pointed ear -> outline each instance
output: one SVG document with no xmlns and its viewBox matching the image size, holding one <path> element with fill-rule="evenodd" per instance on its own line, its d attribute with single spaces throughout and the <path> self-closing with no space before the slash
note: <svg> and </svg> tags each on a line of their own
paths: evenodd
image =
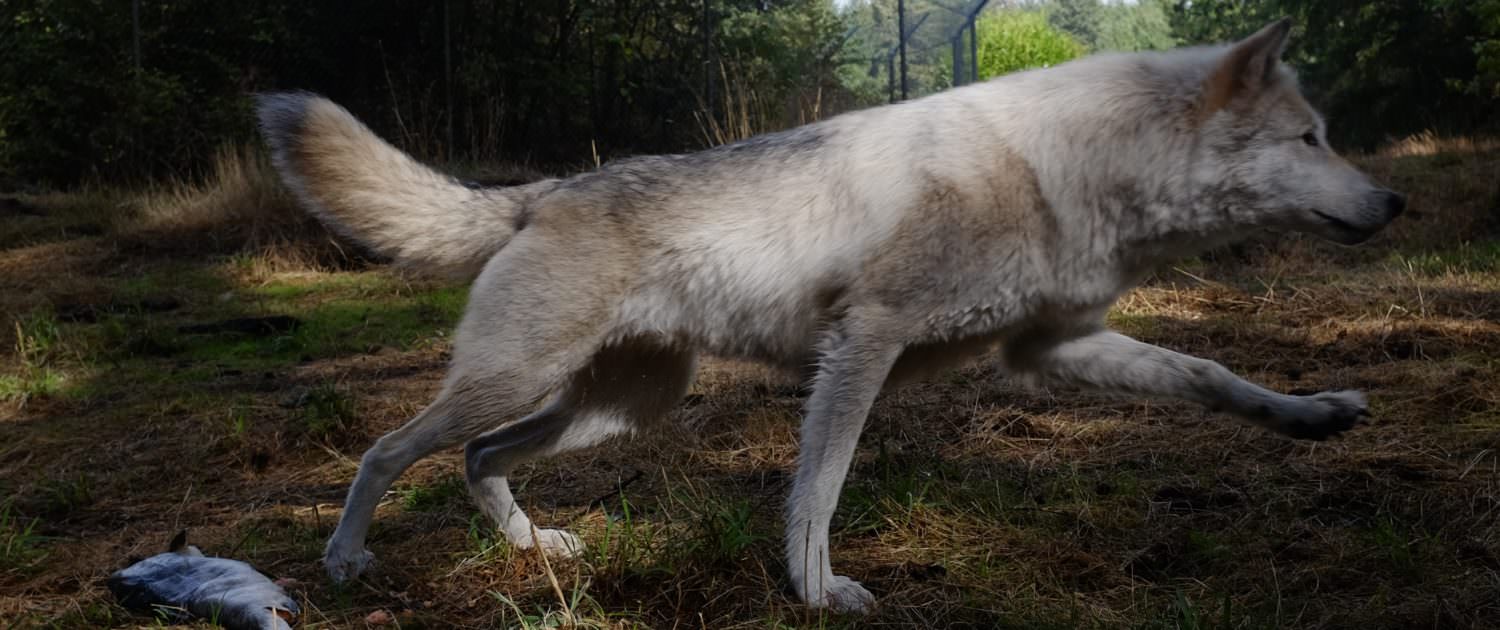
<svg viewBox="0 0 1500 630">
<path fill-rule="evenodd" d="M 1205 117 L 1223 108 L 1237 98 L 1253 94 L 1271 83 L 1287 42 L 1292 23 L 1291 18 L 1282 18 L 1235 44 L 1223 55 L 1214 71 L 1205 82 L 1201 115 Z"/>
</svg>

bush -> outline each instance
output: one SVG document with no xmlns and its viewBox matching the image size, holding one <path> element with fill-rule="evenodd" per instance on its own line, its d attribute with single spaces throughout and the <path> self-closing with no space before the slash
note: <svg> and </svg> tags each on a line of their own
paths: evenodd
<svg viewBox="0 0 1500 630">
<path fill-rule="evenodd" d="M 988 14 L 978 22 L 979 46 L 979 69 L 981 78 L 986 79 L 1025 69 L 1051 66 L 1080 56 L 1086 52 L 1085 46 L 1067 34 L 1051 26 L 1042 13 L 1033 11 L 1000 11 Z"/>
</svg>

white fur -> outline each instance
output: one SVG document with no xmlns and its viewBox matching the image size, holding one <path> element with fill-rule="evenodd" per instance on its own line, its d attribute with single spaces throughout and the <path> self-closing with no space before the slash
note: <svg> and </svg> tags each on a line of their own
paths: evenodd
<svg viewBox="0 0 1500 630">
<path fill-rule="evenodd" d="M 510 494 L 507 476 L 524 462 L 628 433 L 669 409 L 690 382 L 697 352 L 818 368 L 801 433 L 802 451 L 786 518 L 787 567 L 796 593 L 810 605 L 862 612 L 875 601 L 856 581 L 833 573 L 828 537 L 832 515 L 868 411 L 884 385 L 968 359 L 998 342 L 1009 369 L 1036 380 L 1194 401 L 1293 437 L 1322 439 L 1350 429 L 1366 414 L 1364 397 L 1354 391 L 1285 396 L 1244 381 L 1215 363 L 1150 346 L 1104 330 L 1103 313 L 1157 264 L 1268 227 L 1297 228 L 1350 244 L 1367 237 L 1401 211 L 1401 197 L 1377 187 L 1322 145 L 1323 125 L 1278 60 L 1289 26 L 1282 21 L 1232 47 L 1098 57 L 1012 76 L 691 155 L 628 159 L 570 179 L 503 191 L 475 191 L 424 173 L 330 103 L 271 99 L 265 125 L 285 173 L 307 201 L 357 239 L 423 265 L 481 269 L 457 333 L 452 368 L 435 403 L 367 451 L 324 561 L 335 580 L 356 576 L 371 560 L 362 545 L 377 499 L 404 468 L 432 451 L 465 442 L 470 493 L 513 544 L 575 554 L 583 543 L 559 530 L 537 530 Z M 440 190 L 415 218 L 400 215 L 394 202 L 421 204 L 428 189 Z M 364 171 L 361 150 L 379 158 Z"/>
</svg>

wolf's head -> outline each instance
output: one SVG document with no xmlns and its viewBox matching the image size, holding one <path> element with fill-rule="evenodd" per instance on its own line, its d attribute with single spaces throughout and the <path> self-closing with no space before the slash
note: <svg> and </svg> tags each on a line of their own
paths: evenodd
<svg viewBox="0 0 1500 630">
<path fill-rule="evenodd" d="M 1311 233 L 1342 244 L 1355 244 L 1370 238 L 1404 210 L 1404 196 L 1377 185 L 1327 146 L 1324 120 L 1300 94 L 1295 77 L 1280 61 L 1292 23 L 1285 18 L 1219 52 L 1202 87 L 1196 111 L 1201 148 L 1196 174 L 1206 183 L 1209 197 L 1238 224 L 1287 228 Z"/>
</svg>

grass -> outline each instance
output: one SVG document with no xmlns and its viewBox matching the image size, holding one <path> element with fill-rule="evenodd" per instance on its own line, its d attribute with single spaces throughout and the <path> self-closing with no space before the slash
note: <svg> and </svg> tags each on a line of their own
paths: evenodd
<svg viewBox="0 0 1500 630">
<path fill-rule="evenodd" d="M 306 433 L 318 438 L 325 438 L 353 428 L 353 424 L 357 419 L 353 400 L 346 391 L 333 384 L 323 383 L 308 390 L 299 402 L 302 407 Z"/>
<path fill-rule="evenodd" d="M 19 375 L 8 375 L 0 376 L 0 400 L 17 401 L 23 404 L 33 398 L 54 396 L 63 390 L 65 379 L 64 375 L 46 368 L 27 368 Z"/>
<path fill-rule="evenodd" d="M 26 197 L 38 211 L 0 227 L 0 437 L 0 619 L 40 627 L 123 627 L 153 623 L 116 607 L 101 580 L 131 558 L 156 553 L 182 527 L 205 552 L 243 559 L 278 577 L 291 577 L 311 628 L 364 627 L 367 614 L 386 610 L 400 627 L 802 628 L 903 627 L 1068 628 L 1487 627 L 1500 612 L 1500 541 L 1493 523 L 1500 483 L 1500 223 L 1499 145 L 1426 136 L 1356 159 L 1379 178 L 1412 195 L 1411 213 L 1366 247 L 1348 250 L 1293 235 L 1257 240 L 1163 269 L 1110 313 L 1111 325 L 1146 341 L 1213 359 L 1277 391 L 1364 388 L 1377 409 L 1377 422 L 1337 442 L 1289 443 L 1186 405 L 1019 388 L 988 361 L 881 397 L 870 420 L 834 522 L 835 567 L 876 592 L 882 608 L 866 620 L 811 612 L 795 604 L 783 577 L 780 516 L 796 456 L 796 425 L 805 395 L 752 366 L 709 360 L 684 405 L 662 427 L 633 439 L 523 467 L 514 476 L 517 497 L 540 526 L 569 527 L 589 546 L 578 561 L 550 561 L 502 542 L 468 498 L 458 451 L 417 463 L 380 508 L 369 539 L 379 569 L 339 588 L 322 578 L 319 559 L 363 449 L 423 408 L 438 388 L 467 292 L 463 286 L 405 277 L 363 258 L 294 211 L 255 155 L 228 152 L 203 182 L 168 182 L 148 191 L 97 190 Z M 279 317 L 274 327 L 237 329 L 225 323 Z"/>
<path fill-rule="evenodd" d="M 1475 273 L 1485 274 L 1500 271 L 1500 243 L 1489 241 L 1477 243 L 1464 242 L 1455 247 L 1440 250 L 1423 252 L 1407 256 L 1393 253 L 1392 262 L 1400 268 L 1406 268 L 1428 276 L 1437 276 L 1452 273 L 1464 274 Z"/>
<path fill-rule="evenodd" d="M 59 327 L 56 321 L 48 313 L 34 312 L 13 320 L 15 340 L 14 353 L 16 360 L 15 373 L 0 375 L 0 400 L 18 401 L 22 405 L 33 398 L 51 396 L 60 392 L 66 377 L 51 367 L 61 346 Z"/>
<path fill-rule="evenodd" d="M 467 500 L 468 494 L 465 480 L 459 475 L 449 475 L 434 483 L 418 485 L 402 491 L 402 508 L 407 511 L 416 512 L 434 512 L 452 507 Z"/>
<path fill-rule="evenodd" d="M 42 547 L 43 539 L 36 531 L 40 519 L 24 520 L 16 514 L 11 502 L 7 501 L 0 505 L 0 576 L 9 577 L 14 574 L 27 572 L 46 556 L 46 552 Z"/>
</svg>

